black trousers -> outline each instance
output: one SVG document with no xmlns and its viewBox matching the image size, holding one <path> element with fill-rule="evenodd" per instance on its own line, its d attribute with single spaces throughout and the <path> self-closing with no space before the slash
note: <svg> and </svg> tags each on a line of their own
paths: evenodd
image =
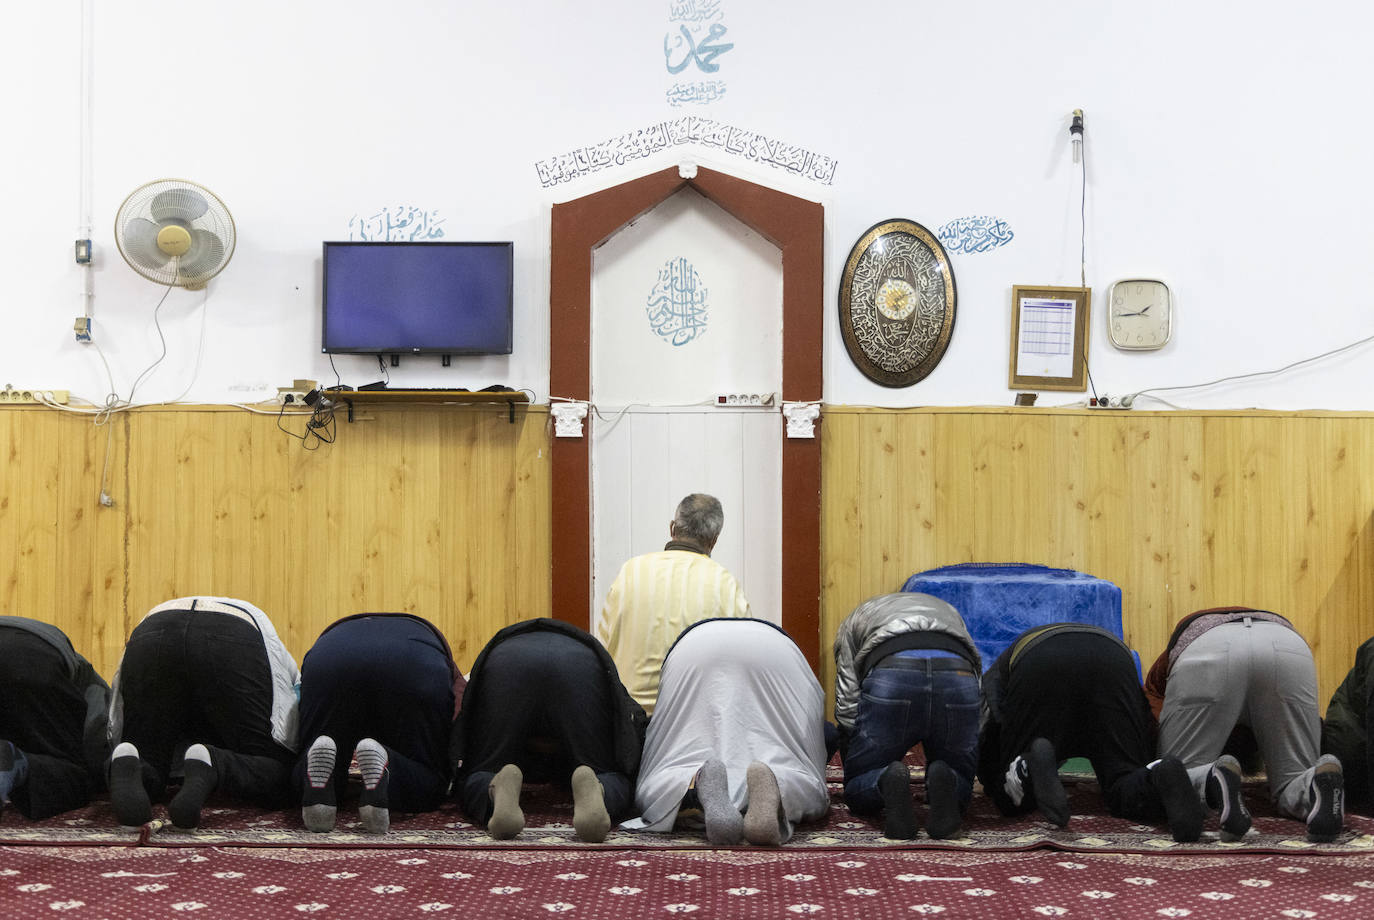
<svg viewBox="0 0 1374 920">
<path fill-rule="evenodd" d="M 24 817 L 38 820 L 87 804 L 97 783 L 87 765 L 83 744 L 83 731 L 87 707 L 83 689 L 72 682 L 60 652 L 42 638 L 22 629 L 0 627 L 0 739 L 11 741 L 28 759 L 28 780 L 12 792 L 11 801 Z"/>
<path fill-rule="evenodd" d="M 351 752 L 364 737 L 380 742 L 388 751 L 388 802 L 390 809 L 407 813 L 438 809 L 449 789 L 448 741 L 455 708 L 453 685 L 447 655 L 437 636 L 423 624 L 407 617 L 378 616 L 346 620 L 325 631 L 305 656 L 302 666 L 300 713 L 301 755 L 293 772 L 292 791 L 297 801 L 304 787 L 309 745 L 320 735 L 329 735 L 338 746 L 334 777 L 336 793 L 341 799 L 346 786 Z"/>
<path fill-rule="evenodd" d="M 529 782 L 555 782 L 566 784 L 577 765 L 588 765 L 602 783 L 606 808 L 613 820 L 626 814 L 632 805 L 630 781 L 616 766 L 613 730 L 614 699 L 609 681 L 594 651 L 573 638 L 553 632 L 529 632 L 508 638 L 489 651 L 479 678 L 481 687 L 465 717 L 469 721 L 461 793 L 464 811 L 476 822 L 485 824 L 493 811 L 487 788 L 495 773 L 506 764 L 517 764 Z"/>
<path fill-rule="evenodd" d="M 215 611 L 174 611 L 159 612 L 143 620 L 131 633 L 119 672 L 125 722 L 121 739 L 136 745 L 143 762 L 143 782 L 151 800 L 159 801 L 174 773 L 179 773 L 186 748 L 198 742 L 206 745 L 218 773 L 218 793 L 269 808 L 283 808 L 288 802 L 289 776 L 296 754 L 271 737 L 273 690 L 271 673 L 263 637 L 254 623 Z"/>
<path fill-rule="evenodd" d="M 1037 736 L 1050 740 L 1060 760 L 1081 756 L 1091 762 L 1111 815 L 1151 823 L 1164 819 L 1163 807 L 1144 767 L 1156 757 L 1153 722 L 1132 655 L 1120 645 L 1103 636 L 1070 632 L 1047 638 L 1017 657 L 1003 691 L 1001 723 L 990 733 L 986 728 L 980 753 L 979 778 L 990 797 L 1006 816 L 1024 812 L 1036 806 L 1030 794 L 1017 807 L 1004 790 L 1005 773 L 1011 762 L 1026 750 Z"/>
</svg>

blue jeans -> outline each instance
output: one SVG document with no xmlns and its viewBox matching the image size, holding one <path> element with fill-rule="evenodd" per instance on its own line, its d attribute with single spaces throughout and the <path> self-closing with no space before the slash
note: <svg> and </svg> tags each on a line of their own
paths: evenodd
<svg viewBox="0 0 1374 920">
<path fill-rule="evenodd" d="M 879 667 L 872 670 L 862 682 L 856 717 L 843 757 L 845 802 L 854 814 L 877 814 L 884 805 L 878 789 L 878 777 L 891 762 L 900 761 L 915 744 L 922 743 L 927 764 L 943 760 L 956 774 L 958 802 L 961 813 L 969 804 L 975 772 L 981 684 L 971 667 L 967 670 L 896 669 Z"/>
</svg>

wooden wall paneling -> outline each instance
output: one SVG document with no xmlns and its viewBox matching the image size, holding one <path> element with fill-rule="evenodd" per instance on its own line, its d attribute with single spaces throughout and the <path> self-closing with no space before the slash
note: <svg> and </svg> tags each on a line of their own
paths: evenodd
<svg viewBox="0 0 1374 920">
<path fill-rule="evenodd" d="M 351 613 L 400 610 L 426 616 L 444 631 L 464 668 L 496 630 L 519 619 L 548 615 L 548 443 L 545 412 L 525 410 L 510 424 L 504 411 L 477 409 L 380 409 L 355 424 L 339 423 L 336 443 L 310 451 L 277 430 L 276 419 L 232 410 L 138 414 L 129 547 L 131 577 L 130 618 L 134 622 L 156 602 L 196 592 L 241 597 L 263 608 L 298 661 L 328 623 Z"/>
<path fill-rule="evenodd" d="M 103 462 L 107 436 L 111 436 L 111 480 L 117 485 L 122 478 L 123 426 L 117 417 L 108 428 L 95 429 L 90 418 L 38 407 L 0 409 L 0 449 L 5 457 L 0 480 L 0 603 L 0 613 L 33 618 L 56 624 L 68 634 L 75 648 L 104 673 L 106 631 L 110 620 L 110 603 L 122 598 L 123 569 L 104 547 L 103 534 L 121 534 L 121 509 L 99 506 L 99 462 Z"/>
<path fill-rule="evenodd" d="M 1124 633 L 1147 665 L 1162 651 L 1177 619 L 1201 607 L 1233 603 L 1267 607 L 1288 615 L 1314 646 L 1323 705 L 1350 666 L 1355 645 L 1374 634 L 1374 430 L 1364 416 L 1258 413 L 1098 413 L 1046 410 L 865 410 L 829 407 L 826 414 L 823 646 L 828 646 L 838 625 L 860 599 L 895 589 L 910 573 L 957 561 L 1034 562 L 1088 572 L 1122 587 Z M 928 449 L 928 460 L 918 475 L 899 469 L 895 457 L 917 455 Z"/>
<path fill-rule="evenodd" d="M 72 419 L 90 450 L 82 454 L 85 465 L 81 475 L 62 501 L 87 510 L 85 519 L 94 522 L 92 557 L 91 590 L 84 613 L 89 619 L 89 645 L 78 648 L 107 680 L 112 679 L 131 625 L 127 604 L 129 585 L 128 555 L 126 546 L 130 509 L 128 500 L 132 421 L 129 413 L 118 413 L 103 425 L 95 425 L 92 419 L 78 416 Z M 99 500 L 102 478 L 107 483 L 112 505 L 101 505 Z"/>
</svg>

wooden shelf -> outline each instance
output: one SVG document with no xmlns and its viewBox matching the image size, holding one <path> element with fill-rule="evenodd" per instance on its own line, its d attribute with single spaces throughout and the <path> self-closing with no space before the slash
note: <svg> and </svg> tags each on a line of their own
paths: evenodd
<svg viewBox="0 0 1374 920">
<path fill-rule="evenodd" d="M 353 422 L 354 404 L 396 404 L 458 405 L 503 404 L 508 407 L 509 419 L 513 424 L 516 404 L 529 404 L 529 395 L 522 391 L 483 391 L 389 388 L 372 390 L 328 390 L 324 393 L 332 399 L 344 401 L 348 407 L 348 421 Z"/>
</svg>

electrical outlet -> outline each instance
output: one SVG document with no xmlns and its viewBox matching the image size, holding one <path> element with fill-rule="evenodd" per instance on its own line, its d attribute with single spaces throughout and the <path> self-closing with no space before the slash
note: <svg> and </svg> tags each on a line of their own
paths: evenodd
<svg viewBox="0 0 1374 920">
<path fill-rule="evenodd" d="M 720 394 L 715 397 L 715 405 L 731 407 L 752 406 L 758 407 L 774 405 L 775 393 L 743 393 L 741 394 Z"/>
<path fill-rule="evenodd" d="M 0 392 L 0 404 L 44 404 L 51 403 L 68 404 L 71 394 L 66 390 L 38 389 L 14 389 L 11 384 L 6 384 L 4 390 Z"/>
<path fill-rule="evenodd" d="M 305 397 L 308 391 L 297 390 L 290 388 L 278 388 L 277 399 L 279 404 L 294 406 L 306 406 Z"/>
<path fill-rule="evenodd" d="M 278 403 L 295 406 L 306 406 L 305 398 L 308 393 L 319 388 L 318 381 L 296 378 L 290 387 L 278 387 L 277 399 Z"/>
</svg>

